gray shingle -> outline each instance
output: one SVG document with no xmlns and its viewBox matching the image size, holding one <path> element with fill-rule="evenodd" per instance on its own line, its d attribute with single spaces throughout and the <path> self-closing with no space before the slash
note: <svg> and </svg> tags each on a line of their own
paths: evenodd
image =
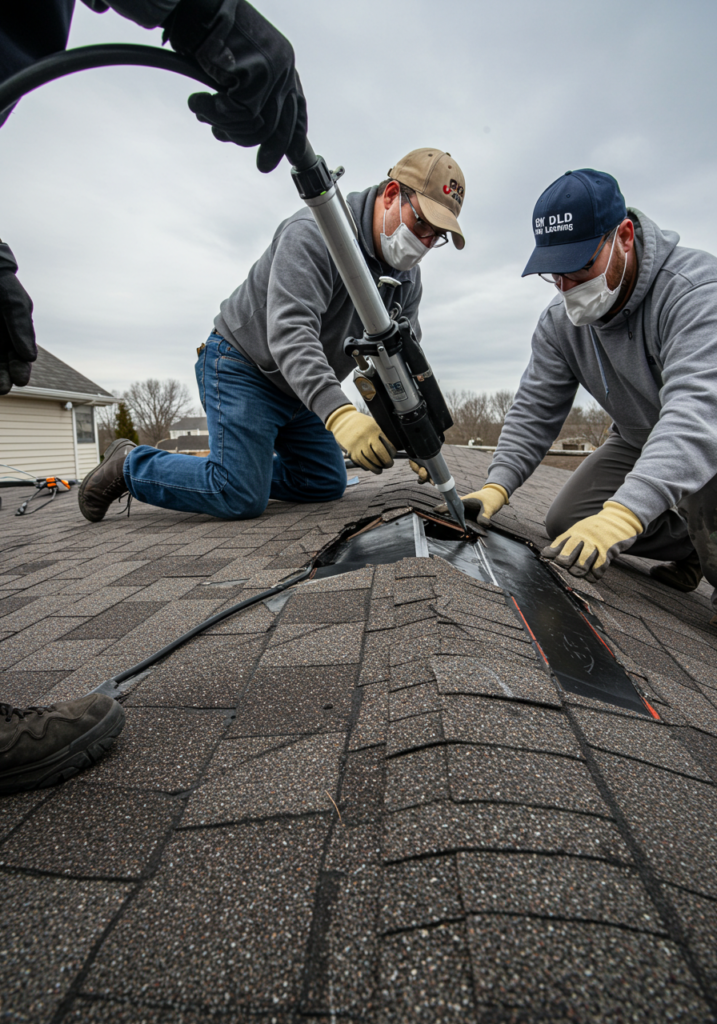
<svg viewBox="0 0 717 1024">
<path fill-rule="evenodd" d="M 386 766 L 386 795 L 385 800 L 387 810 L 396 810 L 447 799 L 449 795 L 446 756 L 443 748 L 436 746 L 414 751 L 390 759 Z"/>
<path fill-rule="evenodd" d="M 717 634 L 711 633 L 708 591 L 677 596 L 646 576 L 647 563 L 626 557 L 590 588 L 592 609 L 602 610 L 605 630 L 665 724 L 555 690 L 499 588 L 463 577 L 443 559 L 410 559 L 298 586 L 278 615 L 261 605 L 236 615 L 157 666 L 128 693 L 126 729 L 109 755 L 72 785 L 41 795 L 6 799 L 1 809 L 7 852 L 49 873 L 36 882 L 56 899 L 52 872 L 94 870 L 107 847 L 109 872 L 155 872 L 99 947 L 85 986 L 64 1018 L 95 1021 L 99 1008 L 119 1021 L 194 1024 L 206 1018 L 288 1024 L 298 1017 L 375 1024 L 390 1020 L 516 1021 L 703 1019 L 685 965 L 661 927 L 559 702 L 582 724 L 636 845 L 636 860 L 657 872 L 706 978 L 714 980 L 714 786 L 717 775 Z M 366 473 L 341 502 L 294 506 L 273 500 L 259 520 L 232 523 L 135 504 L 131 517 L 86 525 L 72 498 L 37 517 L 31 546 L 9 510 L 0 511 L 8 552 L 0 585 L 1 634 L 23 630 L 0 642 L 0 654 L 33 667 L 0 675 L 0 692 L 53 699 L 74 696 L 153 652 L 212 612 L 267 589 L 343 528 L 414 500 L 429 507 L 438 495 L 414 486 L 408 466 L 398 465 L 378 479 Z M 565 475 L 540 468 L 498 517 L 540 544 L 545 513 Z M 458 485 L 472 490 L 490 460 L 484 453 L 446 449 Z M 37 673 L 38 657 L 60 656 L 73 645 L 78 667 Z M 81 932 L 82 914 L 68 897 L 60 910 L 65 935 Z M 32 964 L 57 963 L 40 930 Z M 187 805 L 187 814 L 164 831 L 162 808 Z M 575 975 L 568 957 L 575 950 L 591 974 Z M 76 645 L 114 640 L 98 654 Z M 466 941 L 465 910 L 479 929 Z M 81 969 L 86 944 L 68 974 Z M 172 834 L 159 865 L 160 844 Z"/>
<path fill-rule="evenodd" d="M 464 916 L 455 856 L 434 857 L 387 866 L 381 898 L 381 929 L 386 932 L 415 928 L 450 920 L 456 920 Z"/>
<path fill-rule="evenodd" d="M 717 992 L 717 962 L 714 951 L 717 947 L 717 902 L 668 885 L 665 890 L 671 904 L 678 916 L 690 949 L 713 992 Z"/>
<path fill-rule="evenodd" d="M 332 811 L 331 799 L 336 800 L 340 756 L 345 746 L 345 735 L 340 733 L 300 738 L 294 743 L 271 750 L 250 759 L 246 759 L 242 740 L 226 740 L 218 746 L 208 770 L 209 777 L 191 794 L 181 826 L 212 825 L 252 818 L 266 817 L 286 814 L 295 815 Z"/>
<path fill-rule="evenodd" d="M 608 926 L 517 917 L 471 916 L 468 930 L 476 998 L 484 1010 L 478 1020 L 512 1019 L 529 1022 L 606 1021 L 624 1021 L 627 1006 L 632 1021 L 680 1020 L 705 1023 L 713 1019 L 692 978 L 677 947 L 666 939 L 633 933 Z"/>
<path fill-rule="evenodd" d="M 318 820 L 285 821 L 179 833 L 165 851 L 160 873 L 145 886 L 101 948 L 83 985 L 84 993 L 141 1000 L 151 994 L 152 1001 L 199 1006 L 203 1012 L 235 1012 L 243 1007 L 286 1009 L 296 1004 L 299 995 L 304 951 L 308 937 L 321 852 L 327 826 Z"/>
<path fill-rule="evenodd" d="M 557 690 L 550 677 L 537 666 L 501 659 L 453 657 L 442 656 L 432 659 L 431 664 L 435 673 L 440 693 L 482 694 L 503 697 L 507 696 L 518 699 L 561 706 Z"/>
<path fill-rule="evenodd" d="M 84 776 L 82 781 L 67 782 L 0 846 L 0 866 L 39 870 L 61 875 L 96 877 L 139 878 L 148 871 L 152 860 L 182 809 L 178 799 L 160 794 L 89 786 Z"/>
<path fill-rule="evenodd" d="M 357 664 L 360 660 L 364 624 L 353 622 L 337 626 L 322 626 L 308 627 L 303 635 L 295 631 L 301 627 L 279 625 L 273 635 L 269 646 L 262 659 L 262 666 L 280 666 L 284 667 L 304 665 L 329 666 L 339 664 Z"/>
<path fill-rule="evenodd" d="M 262 663 L 239 702 L 229 736 L 266 735 L 318 732 L 334 732 L 348 729 L 354 691 L 356 667 L 352 665 L 325 667 L 290 666 L 286 668 L 266 667 Z"/>
<path fill-rule="evenodd" d="M 184 709 L 173 707 L 126 707 L 126 726 L 107 756 L 81 777 L 97 785 L 122 786 L 178 793 L 187 790 L 199 780 L 210 758 L 212 751 L 221 738 L 225 728 L 226 711 Z"/>
<path fill-rule="evenodd" d="M 630 863 L 631 857 L 615 826 L 606 819 L 554 810 L 545 810 L 498 804 L 483 803 L 455 805 L 450 803 L 436 803 L 431 805 L 395 812 L 386 818 L 385 855 L 389 861 L 402 860 L 429 854 L 475 849 L 560 853 Z"/>
<path fill-rule="evenodd" d="M 389 727 L 387 741 L 387 753 L 389 757 L 443 742 L 444 738 L 440 714 L 430 712 L 392 722 Z"/>
<path fill-rule="evenodd" d="M 577 709 L 573 713 L 588 742 L 591 746 L 624 756 L 638 759 L 669 770 L 693 776 L 706 781 L 710 781 L 709 775 L 703 771 L 673 735 L 670 728 L 654 721 Z"/>
<path fill-rule="evenodd" d="M 386 684 L 381 682 L 363 685 L 358 718 L 351 732 L 349 745 L 352 750 L 386 743 L 388 713 Z"/>
<path fill-rule="evenodd" d="M 528 854 L 512 855 L 473 852 L 458 854 L 457 861 L 464 907 L 469 913 L 521 914 L 536 917 L 589 920 L 602 923 L 619 925 L 643 931 L 664 934 L 664 926 L 635 869 L 565 856 L 544 856 Z"/>
<path fill-rule="evenodd" d="M 12 1021 L 46 1021 L 51 1019 L 91 950 L 132 890 L 131 886 L 105 881 L 78 881 L 68 879 L 14 875 L 5 877 L 5 884 L 12 884 L 13 900 L 7 900 L 3 909 L 3 1012 Z M 71 922 L 71 941 L 68 936 L 68 922 Z"/>
<path fill-rule="evenodd" d="M 454 800 L 462 802 L 486 800 L 552 807 L 607 816 L 608 811 L 586 765 L 578 760 L 562 756 L 498 747 L 465 745 L 461 744 L 447 747 L 451 796 Z"/>
<path fill-rule="evenodd" d="M 448 696 L 444 697 L 443 723 L 446 739 L 452 741 L 487 743 L 580 756 L 579 746 L 571 730 L 566 716 L 562 712 L 505 700 L 499 700 L 478 696 Z"/>
<path fill-rule="evenodd" d="M 715 898 L 717 894 L 717 794 L 711 785 L 612 755 L 597 753 L 596 758 L 616 800 L 628 819 L 630 826 L 657 874 L 665 880 Z M 648 799 L 647 794 L 659 794 L 659 799 Z"/>
<path fill-rule="evenodd" d="M 305 991 L 300 1005 L 303 1014 L 317 1014 L 312 1019 L 328 1023 L 334 1020 L 364 1021 L 376 1003 L 376 976 L 378 968 L 379 938 L 377 931 L 378 895 L 381 879 L 380 834 L 375 824 L 355 827 L 334 827 L 317 896 L 317 913 L 314 919 L 315 927 L 310 938 L 308 956 L 311 967 L 307 974 Z"/>
<path fill-rule="evenodd" d="M 45 347 L 37 345 L 38 353 L 37 360 L 32 366 L 31 387 L 66 391 L 94 396 L 101 395 L 109 398 L 113 397 L 111 393 L 95 383 L 51 353 Z"/>
<path fill-rule="evenodd" d="M 462 1024 L 476 1019 L 472 980 L 468 961 L 465 927 L 461 922 L 428 929 L 423 928 L 385 938 L 382 943 L 380 966 L 380 987 L 382 1002 L 379 1019 L 388 1022 L 420 1022 L 420 1024 L 448 1023 Z"/>
</svg>

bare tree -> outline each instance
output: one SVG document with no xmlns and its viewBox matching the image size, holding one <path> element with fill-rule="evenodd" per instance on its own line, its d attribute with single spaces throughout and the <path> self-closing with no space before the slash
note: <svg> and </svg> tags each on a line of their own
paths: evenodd
<svg viewBox="0 0 717 1024">
<path fill-rule="evenodd" d="M 491 409 L 494 420 L 498 422 L 501 427 L 515 399 L 515 393 L 506 389 L 495 392 L 491 397 Z"/>
<path fill-rule="evenodd" d="M 582 432 L 588 441 L 596 447 L 602 445 L 607 438 L 612 421 L 612 417 L 595 402 L 593 400 L 583 411 L 583 417 Z"/>
<path fill-rule="evenodd" d="M 585 412 L 581 405 L 573 405 L 562 427 L 558 436 L 558 440 L 574 437 L 583 437 L 587 440 L 585 432 Z"/>
<path fill-rule="evenodd" d="M 144 381 L 133 383 L 122 398 L 130 409 L 142 443 L 153 445 L 168 437 L 171 424 L 177 419 L 187 414 L 192 405 L 192 400 L 188 388 L 176 380 L 170 379 L 162 381 L 151 378 Z"/>
<path fill-rule="evenodd" d="M 460 391 L 452 390 L 444 396 L 455 425 L 446 432 L 446 441 L 453 444 L 467 444 L 472 440 L 477 444 L 491 444 L 494 431 L 492 422 L 490 397 L 484 393 L 479 394 L 471 391 Z"/>
</svg>

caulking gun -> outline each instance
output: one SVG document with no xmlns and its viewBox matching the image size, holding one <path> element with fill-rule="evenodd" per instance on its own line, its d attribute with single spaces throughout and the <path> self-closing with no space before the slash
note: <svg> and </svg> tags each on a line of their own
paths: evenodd
<svg viewBox="0 0 717 1024">
<path fill-rule="evenodd" d="M 323 158 L 316 155 L 307 140 L 304 152 L 288 154 L 293 164 L 292 175 L 300 195 L 310 209 L 364 327 L 362 339 L 346 339 L 343 349 L 359 364 L 353 378 L 372 415 L 388 439 L 399 452 L 404 451 L 415 461 L 425 467 L 438 490 L 442 493 L 454 518 L 466 529 L 465 513 L 452 476 L 441 453 L 444 432 L 453 424 L 448 408 L 428 362 L 407 318 L 401 316 L 401 307 L 396 303 L 389 313 L 378 290 L 380 286 L 395 288 L 400 283 L 389 277 L 381 277 L 377 286 L 360 249 L 355 222 L 337 184 L 345 169 L 329 170 Z"/>
</svg>

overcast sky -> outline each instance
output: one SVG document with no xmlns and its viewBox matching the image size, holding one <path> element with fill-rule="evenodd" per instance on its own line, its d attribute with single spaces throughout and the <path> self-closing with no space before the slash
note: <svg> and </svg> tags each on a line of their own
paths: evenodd
<svg viewBox="0 0 717 1024">
<path fill-rule="evenodd" d="M 528 357 L 533 324 L 549 299 L 548 285 L 519 276 L 532 249 L 531 212 L 539 193 L 566 169 L 590 166 L 615 174 L 628 202 L 682 236 L 682 244 L 717 252 L 717 134 L 715 130 L 717 6 L 712 0 L 604 0 L 600 4 L 470 0 L 386 4 L 383 0 L 262 0 L 256 6 L 292 40 L 308 103 L 311 141 L 331 165 L 346 165 L 345 192 L 376 184 L 406 151 L 430 144 L 450 151 L 466 173 L 466 197 L 461 220 L 468 244 L 461 253 L 449 245 L 424 259 L 423 343 L 444 388 L 515 389 Z M 269 176 L 256 172 L 254 152 L 217 142 L 186 108 L 186 96 L 197 87 L 184 78 L 154 69 L 118 68 L 84 72 L 44 87 L 24 99 L 0 133 L 0 235 L 16 251 L 21 279 L 35 301 L 38 342 L 107 389 L 123 389 L 134 380 L 151 376 L 180 378 L 196 393 L 193 370 L 196 347 L 205 340 L 220 301 L 241 282 L 280 222 L 300 205 L 285 161 Z M 122 41 L 159 44 L 159 31 L 147 32 L 112 12 L 97 16 L 78 2 L 69 46 Z"/>
</svg>

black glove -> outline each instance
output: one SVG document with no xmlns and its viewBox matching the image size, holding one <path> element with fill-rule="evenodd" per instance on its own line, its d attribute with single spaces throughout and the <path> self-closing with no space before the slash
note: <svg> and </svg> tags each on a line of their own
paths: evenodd
<svg viewBox="0 0 717 1024">
<path fill-rule="evenodd" d="M 289 41 L 245 0 L 181 0 L 164 24 L 166 38 L 179 53 L 192 55 L 223 91 L 217 94 L 197 93 L 189 96 L 189 105 L 200 121 L 211 124 L 215 138 L 247 147 L 260 146 L 256 164 L 263 173 L 273 170 L 287 151 L 302 148 L 307 132 L 306 104 L 294 64 L 294 53 Z"/>
<path fill-rule="evenodd" d="M 17 266 L 14 256 L 8 245 L 0 241 L 0 395 L 8 394 L 13 384 L 20 388 L 27 385 L 30 379 L 31 365 L 38 357 L 32 316 L 33 302 L 16 276 Z"/>
</svg>

